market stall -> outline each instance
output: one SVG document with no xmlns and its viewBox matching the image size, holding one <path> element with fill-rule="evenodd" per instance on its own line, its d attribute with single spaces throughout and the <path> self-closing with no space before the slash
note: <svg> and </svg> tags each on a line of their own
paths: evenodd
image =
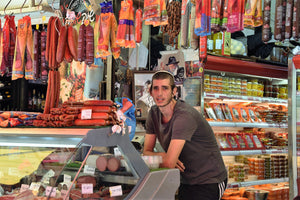
<svg viewBox="0 0 300 200">
<path fill-rule="evenodd" d="M 67 152 L 75 155 L 87 133 L 109 126 L 119 131 L 129 126 L 129 141 L 136 139 L 142 146 L 142 138 L 145 132 L 143 127 L 149 110 L 154 103 L 149 91 L 151 78 L 156 70 L 167 70 L 174 74 L 177 90 L 176 98 L 184 100 L 192 105 L 202 113 L 213 128 L 228 170 L 229 183 L 226 196 L 248 198 L 253 189 L 269 192 L 269 198 L 293 199 L 297 192 L 295 167 L 291 168 L 294 161 L 291 157 L 291 151 L 295 146 L 288 137 L 290 125 L 288 121 L 290 109 L 288 99 L 288 58 L 292 49 L 299 45 L 299 17 L 300 1 L 240 0 L 219 1 L 215 0 L 152 1 L 132 0 L 117 1 L 95 0 L 28 1 L 20 2 L 9 0 L 0 3 L 1 36 L 0 61 L 0 102 L 1 150 L 5 156 L 12 153 L 26 153 L 23 148 L 39 147 L 43 153 L 37 156 L 37 161 L 31 158 L 26 159 L 23 164 L 30 168 L 27 161 L 34 160 L 36 170 L 40 162 L 47 163 L 44 159 L 51 151 Z M 151 171 L 135 178 L 137 174 L 131 170 L 131 184 L 125 186 L 129 199 L 145 195 L 143 188 L 147 183 L 142 177 L 147 176 L 151 182 Z M 98 169 L 96 177 L 115 176 L 123 180 L 123 176 L 100 173 Z M 78 168 L 73 171 L 71 184 L 76 181 L 75 172 L 82 173 Z M 51 187 L 58 187 L 60 175 L 56 174 L 56 185 Z M 21 185 L 7 187 L 11 189 L 20 189 Z M 174 195 L 175 191 L 168 193 L 158 193 L 164 195 Z M 21 151 L 14 151 L 7 146 L 13 146 Z M 14 174 L 15 168 L 11 167 L 10 175 Z M 248 193 L 242 193 L 245 186 Z M 83 161 L 79 167 L 85 166 Z M 67 158 L 63 163 L 68 164 Z M 81 157 L 81 161 L 88 157 Z M 99 144 L 87 144 L 93 146 Z"/>
</svg>

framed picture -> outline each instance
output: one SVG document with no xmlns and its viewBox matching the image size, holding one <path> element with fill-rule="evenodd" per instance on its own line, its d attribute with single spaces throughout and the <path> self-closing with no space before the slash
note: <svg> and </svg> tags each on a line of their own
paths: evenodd
<svg viewBox="0 0 300 200">
<path fill-rule="evenodd" d="M 164 51 L 160 52 L 162 56 L 158 61 L 158 69 L 160 70 L 164 70 L 168 71 L 174 75 L 175 83 L 177 85 L 183 84 L 183 82 L 186 76 L 185 67 L 185 61 L 184 54 L 182 51 L 178 50 L 174 51 Z"/>
<path fill-rule="evenodd" d="M 136 119 L 139 120 L 146 120 L 149 111 L 151 107 L 151 106 L 155 104 L 153 99 L 151 95 L 150 94 L 150 88 L 151 84 L 152 76 L 155 72 L 149 71 L 143 72 L 145 71 L 136 71 L 135 73 L 134 71 L 133 86 L 133 98 L 136 108 Z"/>
</svg>

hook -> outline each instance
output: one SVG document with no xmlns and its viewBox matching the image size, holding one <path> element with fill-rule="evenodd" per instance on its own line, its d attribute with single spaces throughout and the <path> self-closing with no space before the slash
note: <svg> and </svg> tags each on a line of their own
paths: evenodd
<svg viewBox="0 0 300 200">
<path fill-rule="evenodd" d="M 20 9 L 20 13 L 22 13 L 22 9 L 27 1 L 28 0 L 25 0 L 23 4 Z"/>
<path fill-rule="evenodd" d="M 13 0 L 9 0 L 9 1 L 6 5 L 4 9 L 4 13 L 6 16 L 6 12 L 5 12 L 8 6 L 11 2 Z"/>
</svg>

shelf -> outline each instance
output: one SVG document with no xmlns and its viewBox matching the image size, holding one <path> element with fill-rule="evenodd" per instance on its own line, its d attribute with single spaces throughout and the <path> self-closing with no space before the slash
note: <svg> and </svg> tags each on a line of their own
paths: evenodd
<svg viewBox="0 0 300 200">
<path fill-rule="evenodd" d="M 258 76 L 276 78 L 284 79 L 288 79 L 288 69 L 287 67 L 271 65 L 272 64 L 266 64 L 262 63 L 252 62 L 248 60 L 244 60 L 232 58 L 218 56 L 208 55 L 207 58 L 207 62 L 205 66 L 205 70 L 212 70 L 237 73 L 253 75 Z"/>
<path fill-rule="evenodd" d="M 223 94 L 211 93 L 204 93 L 204 98 L 209 98 L 226 99 L 232 99 L 248 101 L 255 101 L 269 103 L 276 103 L 287 104 L 288 102 L 288 100 L 286 99 L 282 99 L 267 97 L 258 97 L 250 96 L 232 95 Z"/>
<path fill-rule="evenodd" d="M 0 128 L 0 146 L 16 146 L 39 147 L 68 147 L 70 148 L 75 147 L 79 144 L 82 139 L 90 129 L 72 128 Z"/>
<path fill-rule="evenodd" d="M 210 121 L 208 122 L 211 126 L 224 127 L 242 127 L 259 128 L 288 128 L 288 125 L 285 123 L 280 124 L 264 123 L 259 123 L 235 122 L 222 122 Z"/>
<path fill-rule="evenodd" d="M 1 87 L 0 86 L 0 90 L 11 90 L 12 89 L 12 85 L 7 86 Z"/>
<path fill-rule="evenodd" d="M 286 154 L 288 153 L 288 149 L 260 149 L 256 150 L 243 150 L 227 151 L 221 151 L 222 156 L 230 156 L 247 155 L 255 155 L 260 154 L 258 155 L 267 154 Z"/>
<path fill-rule="evenodd" d="M 232 188 L 247 187 L 255 185 L 259 185 L 266 184 L 275 183 L 288 182 L 289 180 L 289 178 L 285 177 L 285 178 L 269 179 L 264 180 L 250 181 L 234 183 L 229 183 L 227 187 L 228 188 Z"/>
</svg>

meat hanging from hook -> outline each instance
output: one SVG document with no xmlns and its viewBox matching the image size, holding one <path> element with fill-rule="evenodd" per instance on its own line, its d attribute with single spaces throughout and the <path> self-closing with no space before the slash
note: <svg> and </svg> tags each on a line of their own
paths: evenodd
<svg viewBox="0 0 300 200">
<path fill-rule="evenodd" d="M 8 6 L 11 2 L 13 0 L 9 0 L 9 1 L 4 8 L 4 11 L 3 9 L 5 16 L 6 14 L 6 10 Z"/>
</svg>

